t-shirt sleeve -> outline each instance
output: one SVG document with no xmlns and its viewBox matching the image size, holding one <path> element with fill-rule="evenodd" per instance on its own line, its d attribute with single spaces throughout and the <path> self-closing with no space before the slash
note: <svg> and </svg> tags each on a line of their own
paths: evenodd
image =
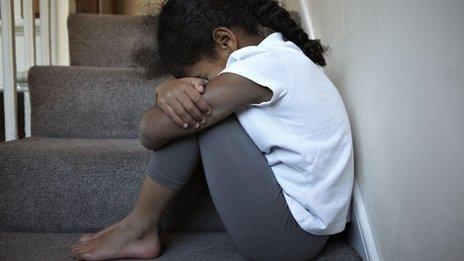
<svg viewBox="0 0 464 261">
<path fill-rule="evenodd" d="M 273 93 L 272 98 L 268 101 L 252 104 L 248 106 L 265 107 L 272 107 L 278 104 L 284 97 L 287 94 L 289 86 L 289 72 L 287 64 L 284 59 L 282 59 L 280 55 L 271 49 L 258 46 L 248 46 L 233 52 L 229 58 L 225 69 L 221 71 L 218 75 L 225 73 L 233 73 L 244 77 L 262 86 L 270 89 Z"/>
</svg>

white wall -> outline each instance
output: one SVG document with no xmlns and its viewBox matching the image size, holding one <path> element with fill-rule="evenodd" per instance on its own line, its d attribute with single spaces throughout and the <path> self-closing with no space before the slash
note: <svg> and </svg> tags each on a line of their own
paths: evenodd
<svg viewBox="0 0 464 261">
<path fill-rule="evenodd" d="M 331 49 L 328 59 L 327 73 L 341 91 L 350 114 L 355 140 L 357 178 L 381 257 L 386 260 L 464 260 L 464 28 L 464 0 L 303 0 L 310 8 L 310 15 L 316 36 L 324 39 Z"/>
<path fill-rule="evenodd" d="M 282 3 L 284 7 L 288 10 L 293 11 L 299 11 L 300 9 L 300 5 L 299 1 L 295 0 L 283 0 Z"/>
</svg>

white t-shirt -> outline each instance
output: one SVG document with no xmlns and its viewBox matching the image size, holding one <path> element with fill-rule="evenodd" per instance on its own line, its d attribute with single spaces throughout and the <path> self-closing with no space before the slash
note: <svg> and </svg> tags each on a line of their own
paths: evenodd
<svg viewBox="0 0 464 261">
<path fill-rule="evenodd" d="M 281 33 L 273 33 L 262 41 L 258 46 L 248 46 L 235 51 L 230 55 L 225 69 L 219 73 L 233 73 L 247 78 L 260 85 L 273 90 L 272 100 L 256 104 L 251 104 L 235 113 L 242 126 L 257 146 L 264 154 L 282 190 L 290 211 L 297 222 L 304 230 L 317 235 L 325 235 L 337 233 L 344 230 L 346 222 L 350 220 L 349 211 L 353 182 L 353 148 L 349 120 L 342 100 L 337 90 L 321 69 L 306 56 L 293 42 L 284 41 Z"/>
</svg>

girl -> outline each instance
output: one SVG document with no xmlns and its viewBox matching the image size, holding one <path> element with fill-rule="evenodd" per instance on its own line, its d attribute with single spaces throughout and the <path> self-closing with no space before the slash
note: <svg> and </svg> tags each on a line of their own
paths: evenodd
<svg viewBox="0 0 464 261">
<path fill-rule="evenodd" d="M 71 255 L 80 259 L 95 260 L 125 258 L 152 258 L 160 255 L 161 249 L 158 234 L 158 226 L 162 215 L 175 195 L 184 187 L 195 169 L 197 161 L 201 155 L 207 181 L 215 206 L 232 240 L 243 255 L 254 260 L 307 260 L 317 255 L 327 241 L 329 235 L 343 231 L 348 220 L 353 177 L 352 143 L 348 118 L 342 101 L 336 89 L 318 66 L 325 66 L 323 46 L 316 40 L 310 40 L 307 35 L 290 17 L 287 11 L 272 0 L 167 0 L 160 13 L 158 38 L 160 54 L 168 70 L 175 78 L 168 79 L 156 88 L 158 105 L 145 112 L 141 124 L 141 142 L 148 148 L 154 150 L 137 202 L 128 216 L 119 222 L 95 234 L 84 235 L 71 250 Z"/>
</svg>

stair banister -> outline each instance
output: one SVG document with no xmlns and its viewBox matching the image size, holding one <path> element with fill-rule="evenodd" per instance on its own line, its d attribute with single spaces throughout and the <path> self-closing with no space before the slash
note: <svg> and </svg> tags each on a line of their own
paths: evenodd
<svg viewBox="0 0 464 261">
<path fill-rule="evenodd" d="M 4 92 L 4 108 L 0 108 L 5 111 L 5 140 L 8 141 L 18 139 L 18 123 L 17 92 L 22 92 L 24 96 L 25 136 L 31 137 L 31 112 L 27 77 L 29 68 L 38 64 L 43 65 L 69 65 L 69 55 L 66 24 L 66 20 L 69 13 L 74 11 L 74 7 L 73 0 L 39 0 L 40 21 L 36 21 L 33 5 L 34 0 L 1 0 L 3 55 L 2 55 L 4 82 L 0 86 L 0 92 Z M 15 38 L 15 26 L 24 29 L 24 48 L 16 51 Z M 37 62 L 36 38 L 36 22 L 40 27 L 40 46 L 39 50 L 41 59 Z"/>
</svg>

